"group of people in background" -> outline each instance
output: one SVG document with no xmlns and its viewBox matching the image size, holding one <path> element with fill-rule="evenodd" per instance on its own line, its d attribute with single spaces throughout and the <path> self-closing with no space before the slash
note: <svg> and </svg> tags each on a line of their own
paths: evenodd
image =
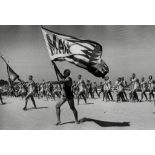
<svg viewBox="0 0 155 155">
<path fill-rule="evenodd" d="M 135 73 L 133 73 L 131 77 L 129 82 L 126 81 L 124 77 L 119 77 L 113 85 L 108 76 L 105 77 L 103 82 L 100 82 L 98 85 L 97 82 L 91 82 L 90 80 L 86 80 L 86 82 L 82 77 L 82 75 L 78 75 L 77 80 L 72 82 L 72 91 L 74 96 L 77 100 L 77 104 L 79 105 L 80 99 L 84 100 L 85 104 L 87 104 L 87 100 L 88 98 L 92 98 L 93 99 L 97 97 L 98 98 L 102 97 L 103 101 L 114 101 L 120 102 L 118 101 L 125 102 L 127 101 L 132 102 L 140 102 L 144 100 L 145 98 L 145 101 L 151 101 L 155 96 L 154 97 L 155 85 L 155 80 L 153 80 L 153 76 L 151 74 L 148 79 L 147 81 L 143 76 L 140 81 L 137 77 Z M 37 83 L 33 82 L 33 86 L 34 91 L 33 96 L 36 97 L 41 98 L 45 98 L 48 100 L 50 99 L 61 98 L 62 94 L 62 89 L 60 84 L 54 84 L 53 85 L 51 81 L 45 82 L 44 79 L 42 83 Z M 7 95 L 10 96 L 22 97 L 23 98 L 29 96 L 29 92 L 31 92 L 32 86 L 31 82 L 20 82 L 20 83 L 15 84 L 13 89 L 10 87 L 7 88 Z M 31 81 L 32 82 L 33 77 L 29 75 L 29 81 Z M 3 102 L 2 97 L 0 92 L 0 100 L 2 104 Z M 32 101 L 34 104 L 34 101 L 32 97 Z M 139 97 L 138 93 L 139 91 L 140 95 Z"/>
<path fill-rule="evenodd" d="M 140 102 L 144 100 L 144 96 L 146 101 L 152 101 L 150 100 L 154 99 L 155 85 L 155 79 L 154 81 L 152 75 L 149 76 L 148 80 L 147 82 L 143 76 L 141 79 L 141 81 L 137 78 L 135 73 L 133 73 L 130 79 L 129 83 L 128 84 L 124 77 L 119 77 L 113 85 L 109 78 L 107 75 L 104 79 L 104 82 L 100 82 L 100 83 L 98 86 L 96 82 L 93 83 L 89 80 L 88 79 L 85 83 L 81 78 L 81 74 L 80 76 L 80 80 L 76 82 L 77 81 L 74 81 L 73 86 L 73 92 L 75 96 L 75 97 L 79 98 L 79 96 L 83 97 L 84 100 L 90 96 L 92 99 L 96 96 L 95 95 L 99 98 L 101 97 L 101 93 L 103 97 L 103 101 L 114 101 L 114 97 L 116 96 L 116 100 L 117 102 L 120 101 L 124 102 L 128 101 L 133 102 Z M 79 86 L 79 81 L 83 84 L 78 87 L 76 86 Z M 139 97 L 138 93 L 138 91 L 141 95 Z M 148 96 L 147 94 L 148 92 Z"/>
</svg>

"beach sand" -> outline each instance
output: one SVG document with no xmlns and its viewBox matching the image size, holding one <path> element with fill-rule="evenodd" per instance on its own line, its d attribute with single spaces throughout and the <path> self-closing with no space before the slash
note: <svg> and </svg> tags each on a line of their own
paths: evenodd
<svg viewBox="0 0 155 155">
<path fill-rule="evenodd" d="M 56 116 L 55 107 L 56 101 L 52 100 L 40 99 L 35 98 L 38 109 L 33 109 L 31 101 L 29 101 L 28 105 L 29 111 L 23 111 L 22 109 L 24 106 L 24 101 L 20 98 L 3 97 L 5 105 L 0 105 L 0 129 L 3 130 L 142 130 L 155 129 L 155 108 L 153 102 L 142 102 L 136 103 L 138 102 L 132 103 L 126 102 L 122 103 L 122 102 L 118 103 L 114 102 L 104 102 L 100 99 L 88 99 L 89 104 L 85 105 L 83 100 L 80 100 L 80 104 L 81 105 L 77 106 L 77 100 L 75 100 L 75 105 L 77 109 L 79 116 L 80 124 L 75 124 L 73 114 L 69 107 L 67 102 L 62 106 L 61 111 L 61 116 L 62 124 L 59 126 L 55 126 L 56 120 Z"/>
</svg>

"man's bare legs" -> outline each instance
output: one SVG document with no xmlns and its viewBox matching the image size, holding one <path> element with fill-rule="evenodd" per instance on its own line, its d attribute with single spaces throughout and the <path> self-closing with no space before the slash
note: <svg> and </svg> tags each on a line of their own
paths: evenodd
<svg viewBox="0 0 155 155">
<path fill-rule="evenodd" d="M 143 100 L 143 96 L 145 96 L 146 101 L 148 101 L 147 94 L 146 96 L 146 91 L 142 91 L 141 96 L 141 102 Z"/>
<path fill-rule="evenodd" d="M 79 92 L 77 98 L 77 104 L 79 105 L 80 96 L 82 96 L 85 102 L 86 105 L 87 103 L 87 101 L 86 96 L 84 92 Z"/>
<path fill-rule="evenodd" d="M 60 109 L 62 105 L 66 102 L 67 99 L 65 98 L 64 98 L 60 99 L 60 100 L 56 105 L 56 111 L 57 121 L 56 125 L 60 125 L 61 123 L 60 115 L 61 113 L 61 109 Z"/>
<path fill-rule="evenodd" d="M 25 105 L 23 109 L 23 110 L 27 110 L 28 99 L 29 101 L 30 97 L 33 104 L 35 109 L 37 108 L 35 102 L 34 98 L 32 94 L 28 95 L 25 99 Z"/>
<path fill-rule="evenodd" d="M 151 96 L 152 96 L 154 100 L 154 94 L 152 89 L 149 93 L 149 99 L 151 102 Z"/>
<path fill-rule="evenodd" d="M 61 99 L 56 105 L 56 109 L 57 121 L 56 125 L 60 125 L 61 123 L 61 117 L 60 119 L 61 111 L 61 106 L 68 100 L 65 98 Z M 78 120 L 78 114 L 76 109 L 74 105 L 74 99 L 69 99 L 68 101 L 70 108 L 73 112 L 76 124 L 77 123 L 78 124 L 79 123 Z"/>
<path fill-rule="evenodd" d="M 2 99 L 1 94 L 0 97 L 1 104 L 5 104 L 4 103 Z"/>
<path fill-rule="evenodd" d="M 69 99 L 68 101 L 70 108 L 73 112 L 75 120 L 75 123 L 78 124 L 79 124 L 78 117 L 78 113 L 74 105 L 74 99 Z"/>
<path fill-rule="evenodd" d="M 35 97 L 31 96 L 31 100 L 34 106 L 34 108 L 37 108 L 35 102 L 34 98 Z"/>
</svg>

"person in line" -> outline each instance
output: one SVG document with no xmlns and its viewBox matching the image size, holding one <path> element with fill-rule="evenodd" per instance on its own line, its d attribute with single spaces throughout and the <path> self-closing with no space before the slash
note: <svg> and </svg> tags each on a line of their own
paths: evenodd
<svg viewBox="0 0 155 155">
<path fill-rule="evenodd" d="M 154 92 L 153 87 L 154 83 L 153 85 L 153 78 L 151 74 L 149 77 L 148 83 L 149 95 L 149 100 L 150 102 L 152 97 L 154 100 L 154 95 L 153 90 Z"/>
<path fill-rule="evenodd" d="M 124 86 L 122 82 L 122 81 L 121 77 L 119 77 L 116 82 L 115 85 L 117 92 L 116 97 L 118 98 L 116 99 L 118 103 L 118 101 L 123 101 L 124 103 L 125 100 L 123 92 L 124 88 L 123 86 Z"/>
<path fill-rule="evenodd" d="M 29 100 L 30 98 L 33 104 L 35 109 L 37 109 L 37 107 L 35 103 L 34 97 L 35 93 L 35 82 L 33 81 L 33 77 L 31 74 L 28 79 L 29 79 L 28 84 L 28 91 L 27 95 L 25 99 L 25 105 L 23 109 L 23 110 L 27 110 L 28 99 Z"/>
<path fill-rule="evenodd" d="M 139 100 L 137 92 L 140 87 L 139 79 L 136 78 L 136 79 L 133 86 L 133 92 L 132 90 L 133 94 L 133 101 L 135 101 L 139 102 L 141 100 Z"/>
<path fill-rule="evenodd" d="M 123 94 L 125 101 L 129 101 L 128 100 L 127 94 L 125 90 L 127 87 L 127 80 L 126 82 L 123 76 L 121 79 L 122 80 L 123 90 Z"/>
<path fill-rule="evenodd" d="M 98 89 L 97 83 L 95 81 L 93 84 L 93 98 L 95 98 L 95 92 L 99 98 L 100 97 L 97 89 Z"/>
<path fill-rule="evenodd" d="M 88 99 L 90 94 L 91 98 L 93 98 L 93 91 L 92 84 L 90 80 L 87 80 L 86 86 L 87 90 L 86 88 L 87 92 L 87 97 Z"/>
<path fill-rule="evenodd" d="M 105 79 L 104 88 L 105 92 L 105 96 L 106 102 L 109 100 L 113 101 L 113 97 L 111 91 L 112 85 L 110 79 L 109 81 L 109 76 L 106 76 Z"/>
<path fill-rule="evenodd" d="M 104 85 L 101 81 L 100 83 L 100 87 L 99 85 L 100 89 L 99 96 L 100 96 L 102 92 L 103 95 L 103 101 L 104 99 L 104 95 L 105 97 L 104 90 Z"/>
<path fill-rule="evenodd" d="M 148 101 L 147 94 L 146 95 L 147 87 L 147 82 L 146 82 L 144 77 L 142 77 L 140 85 L 141 91 L 141 101 L 142 101 L 144 96 L 145 96 L 146 101 Z"/>
<path fill-rule="evenodd" d="M 85 104 L 87 104 L 86 93 L 86 85 L 83 79 L 82 80 L 82 75 L 78 75 L 78 81 L 77 86 L 79 89 L 78 88 L 79 92 L 78 90 L 77 101 L 78 106 L 79 105 L 80 97 L 82 96 L 85 102 Z"/>
</svg>

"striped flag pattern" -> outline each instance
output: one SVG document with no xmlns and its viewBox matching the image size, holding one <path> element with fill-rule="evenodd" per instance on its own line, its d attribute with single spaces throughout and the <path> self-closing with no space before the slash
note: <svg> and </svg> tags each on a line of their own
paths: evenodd
<svg viewBox="0 0 155 155">
<path fill-rule="evenodd" d="M 102 46 L 98 43 L 93 41 L 87 40 L 82 40 L 74 37 L 61 34 L 53 32 L 43 27 L 42 26 L 42 31 L 44 38 L 48 51 L 50 58 L 53 61 L 67 61 L 77 66 L 85 69 L 92 74 L 97 77 L 103 77 L 104 79 L 105 75 L 109 72 L 109 69 L 105 62 L 102 59 Z"/>
</svg>

